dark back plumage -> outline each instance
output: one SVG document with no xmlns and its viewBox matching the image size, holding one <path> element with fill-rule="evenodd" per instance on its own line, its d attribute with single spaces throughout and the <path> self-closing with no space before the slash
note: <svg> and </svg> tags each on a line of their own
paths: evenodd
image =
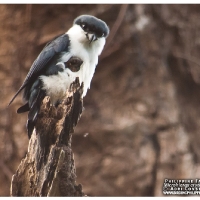
<svg viewBox="0 0 200 200">
<path fill-rule="evenodd" d="M 28 85 L 40 75 L 42 75 L 42 71 L 45 71 L 46 67 L 51 60 L 58 54 L 65 51 L 68 51 L 70 41 L 68 35 L 64 34 L 61 34 L 63 35 L 57 37 L 48 43 L 47 44 L 43 49 L 34 62 L 31 67 L 23 83 L 19 89 L 16 93 L 11 100 L 8 105 L 10 105 L 21 91 L 25 88 L 24 95 L 25 98 L 27 101 L 26 96 L 27 93 L 26 86 L 28 90 L 29 88 L 29 86 Z"/>
</svg>

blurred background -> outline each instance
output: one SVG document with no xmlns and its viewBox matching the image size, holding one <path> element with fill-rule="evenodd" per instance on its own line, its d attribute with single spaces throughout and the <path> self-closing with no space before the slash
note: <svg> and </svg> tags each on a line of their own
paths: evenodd
<svg viewBox="0 0 200 200">
<path fill-rule="evenodd" d="M 77 173 L 77 183 L 82 184 L 84 193 L 90 196 L 162 196 L 162 189 L 164 178 L 181 179 L 187 179 L 200 178 L 200 56 L 200 5 L 122 5 L 118 4 L 98 5 L 71 5 L 6 5 L 0 4 L 0 13 L 0 128 L 0 196 L 9 196 L 9 191 L 11 179 L 27 150 L 28 140 L 25 127 L 27 114 L 16 115 L 16 110 L 22 103 L 20 95 L 8 109 L 8 103 L 22 83 L 31 65 L 46 43 L 54 37 L 67 31 L 71 26 L 74 18 L 82 14 L 91 14 L 105 21 L 110 28 L 110 34 L 107 40 L 107 44 L 101 56 L 89 91 L 84 99 L 84 105 L 85 109 L 73 135 L 73 148 Z"/>
</svg>

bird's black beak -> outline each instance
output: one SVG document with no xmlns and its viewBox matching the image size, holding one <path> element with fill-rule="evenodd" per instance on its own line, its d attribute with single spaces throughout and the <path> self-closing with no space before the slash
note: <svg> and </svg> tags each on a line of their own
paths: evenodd
<svg viewBox="0 0 200 200">
<path fill-rule="evenodd" d="M 86 36 L 89 41 L 89 43 L 93 43 L 92 42 L 98 39 L 95 34 L 87 33 Z"/>
</svg>

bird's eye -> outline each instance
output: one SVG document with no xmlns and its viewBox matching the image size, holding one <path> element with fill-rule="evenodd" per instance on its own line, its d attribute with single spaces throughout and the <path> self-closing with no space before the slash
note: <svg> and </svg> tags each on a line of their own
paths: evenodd
<svg viewBox="0 0 200 200">
<path fill-rule="evenodd" d="M 81 23 L 81 26 L 83 30 L 86 30 L 87 29 L 87 25 L 85 23 Z"/>
<path fill-rule="evenodd" d="M 78 72 L 79 71 L 81 66 L 83 62 L 80 58 L 76 57 L 72 57 L 65 63 L 65 67 L 68 68 L 73 72 Z"/>
<path fill-rule="evenodd" d="M 96 33 L 96 35 L 98 38 L 105 37 L 105 33 L 100 30 L 97 30 Z"/>
</svg>

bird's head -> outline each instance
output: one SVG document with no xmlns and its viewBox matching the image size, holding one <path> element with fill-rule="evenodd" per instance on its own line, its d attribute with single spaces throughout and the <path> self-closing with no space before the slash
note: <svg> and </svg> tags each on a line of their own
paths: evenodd
<svg viewBox="0 0 200 200">
<path fill-rule="evenodd" d="M 77 39 L 81 42 L 90 44 L 96 41 L 101 40 L 105 40 L 109 33 L 109 29 L 105 22 L 93 16 L 89 15 L 81 15 L 74 20 L 73 27 L 67 32 L 72 35 L 76 35 L 76 39 Z"/>
<path fill-rule="evenodd" d="M 85 35 L 89 42 L 90 43 L 97 40 L 101 38 L 105 38 L 107 37 L 109 33 L 109 29 L 106 23 L 103 21 L 93 16 L 89 15 L 81 15 L 74 20 L 74 24 L 75 24 L 81 27 L 82 30 L 84 31 Z"/>
</svg>

